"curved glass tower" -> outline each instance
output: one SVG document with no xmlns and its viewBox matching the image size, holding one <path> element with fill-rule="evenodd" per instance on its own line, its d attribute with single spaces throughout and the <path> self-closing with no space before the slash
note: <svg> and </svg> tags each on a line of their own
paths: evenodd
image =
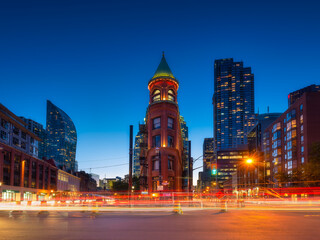
<svg viewBox="0 0 320 240">
<path fill-rule="evenodd" d="M 47 103 L 47 118 L 46 123 L 47 127 L 46 154 L 47 158 L 53 158 L 57 167 L 65 169 L 67 171 L 77 171 L 76 163 L 75 159 L 76 153 L 77 138 L 77 134 L 75 126 L 70 117 L 63 111 L 48 100 Z"/>
</svg>

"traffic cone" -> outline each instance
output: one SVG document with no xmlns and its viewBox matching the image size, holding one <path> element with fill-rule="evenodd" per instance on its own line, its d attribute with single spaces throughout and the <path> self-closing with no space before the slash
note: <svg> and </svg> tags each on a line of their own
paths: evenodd
<svg viewBox="0 0 320 240">
<path fill-rule="evenodd" d="M 180 202 L 175 202 L 174 205 L 173 213 L 181 215 L 183 214 L 183 211 L 182 211 Z"/>
<path fill-rule="evenodd" d="M 222 199 L 221 202 L 221 208 L 220 212 L 227 212 L 227 204 L 226 200 Z"/>
</svg>

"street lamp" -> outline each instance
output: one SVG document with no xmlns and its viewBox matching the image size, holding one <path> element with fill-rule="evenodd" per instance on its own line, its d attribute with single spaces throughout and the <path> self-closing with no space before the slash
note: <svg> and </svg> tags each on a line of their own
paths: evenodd
<svg viewBox="0 0 320 240">
<path fill-rule="evenodd" d="M 252 164 L 254 162 L 253 159 L 250 158 L 246 160 L 247 165 L 248 164 Z"/>
</svg>

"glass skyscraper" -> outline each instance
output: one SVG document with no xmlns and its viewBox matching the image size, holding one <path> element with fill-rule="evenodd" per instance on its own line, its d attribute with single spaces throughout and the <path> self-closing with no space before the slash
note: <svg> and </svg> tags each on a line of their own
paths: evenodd
<svg viewBox="0 0 320 240">
<path fill-rule="evenodd" d="M 141 144 L 143 144 L 145 136 L 145 132 L 142 130 L 145 128 L 145 124 L 139 124 L 139 131 L 136 136 L 135 139 L 134 149 L 133 164 L 133 176 L 140 177 L 140 162 L 141 146 L 142 148 Z"/>
<path fill-rule="evenodd" d="M 185 121 L 183 116 L 180 116 L 179 120 L 180 122 L 181 133 L 183 145 L 183 158 L 182 156 L 183 162 L 183 189 L 186 190 L 192 186 L 193 173 L 192 169 L 193 165 L 191 157 L 191 141 L 188 140 L 188 127 Z"/>
<path fill-rule="evenodd" d="M 69 116 L 63 111 L 48 100 L 47 103 L 47 118 L 46 123 L 47 127 L 46 150 L 46 157 L 54 159 L 56 166 L 69 172 L 73 171 L 77 171 L 77 164 L 75 160 L 76 155 L 77 135 L 76 129 L 74 124 Z"/>
<path fill-rule="evenodd" d="M 247 143 L 247 137 L 246 139 L 247 130 L 254 125 L 255 118 L 254 111 L 254 77 L 250 67 L 243 67 L 243 62 L 234 62 L 232 58 L 215 60 L 214 67 L 214 94 L 213 98 L 214 112 L 214 136 L 216 143 L 217 151 L 221 150 L 240 147 Z"/>
</svg>

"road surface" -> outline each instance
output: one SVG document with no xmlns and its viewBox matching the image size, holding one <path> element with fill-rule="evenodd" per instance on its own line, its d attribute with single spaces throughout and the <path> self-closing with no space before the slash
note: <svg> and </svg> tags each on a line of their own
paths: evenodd
<svg viewBox="0 0 320 240">
<path fill-rule="evenodd" d="M 175 215 L 169 212 L 100 212 L 61 212 L 57 211 L 40 213 L 36 211 L 18 212 L 0 211 L 0 239 L 29 240 L 46 240 L 53 239 L 57 240 L 82 239 L 108 239 L 115 240 L 119 239 L 142 240 L 146 239 L 157 240 L 181 240 L 198 239 L 202 240 L 211 239 L 252 239 L 256 240 L 263 239 L 320 239 L 320 211 L 262 211 L 232 210 L 225 213 L 222 213 L 217 210 L 204 210 L 200 211 L 188 211 L 183 213 L 183 215 Z"/>
</svg>

